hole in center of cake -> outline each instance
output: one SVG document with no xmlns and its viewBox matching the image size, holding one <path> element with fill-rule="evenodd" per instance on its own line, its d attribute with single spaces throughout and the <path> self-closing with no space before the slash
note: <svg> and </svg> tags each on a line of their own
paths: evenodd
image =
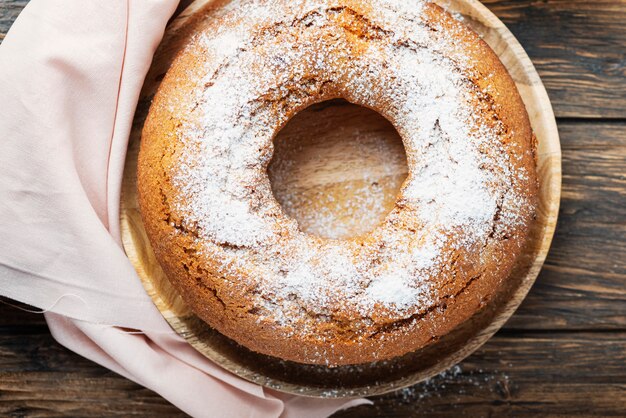
<svg viewBox="0 0 626 418">
<path fill-rule="evenodd" d="M 331 100 L 311 106 L 294 116 L 278 134 L 274 140 L 274 155 L 267 170 L 274 195 L 286 214 L 297 221 L 301 230 L 310 234 L 332 239 L 347 239 L 365 234 L 382 222 L 393 207 L 402 184 L 407 176 L 408 170 L 405 150 L 400 135 L 389 121 L 375 111 L 340 100 Z"/>
</svg>

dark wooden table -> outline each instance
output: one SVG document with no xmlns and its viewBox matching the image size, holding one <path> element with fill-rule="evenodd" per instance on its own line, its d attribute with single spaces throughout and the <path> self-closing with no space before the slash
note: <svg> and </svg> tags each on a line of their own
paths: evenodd
<svg viewBox="0 0 626 418">
<path fill-rule="evenodd" d="M 531 56 L 548 90 L 558 120 L 563 152 L 563 197 L 558 229 L 548 260 L 528 298 L 507 325 L 481 349 L 451 371 L 412 388 L 374 399 L 375 407 L 360 407 L 337 414 L 342 417 L 373 416 L 559 416 L 626 416 L 626 0 L 598 1 L 511 1 L 491 0 L 484 3 L 507 24 Z M 64 349 L 53 340 L 42 317 L 0 303 L 0 416 L 103 416 L 118 415 L 175 416 L 181 413 L 158 395 Z M 11 24 L 29 0 L 0 0 L 0 42 Z"/>
</svg>

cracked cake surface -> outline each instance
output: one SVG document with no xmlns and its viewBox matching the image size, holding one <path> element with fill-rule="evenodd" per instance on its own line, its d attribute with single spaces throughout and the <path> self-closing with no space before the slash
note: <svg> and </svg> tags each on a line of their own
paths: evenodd
<svg viewBox="0 0 626 418">
<path fill-rule="evenodd" d="M 235 0 L 216 3 L 204 12 L 193 37 L 172 63 L 155 97 L 143 130 L 138 169 L 138 186 L 142 217 L 156 255 L 167 276 L 196 314 L 216 330 L 253 351 L 301 363 L 335 365 L 356 364 L 393 358 L 424 347 L 443 336 L 484 308 L 504 284 L 525 244 L 538 197 L 533 137 L 527 114 L 513 81 L 493 51 L 470 28 L 430 2 L 397 0 Z M 275 135 L 296 113 L 313 104 L 338 98 L 373 109 L 389 120 L 403 139 L 409 172 L 391 211 L 370 233 L 347 239 L 328 239 L 306 234 L 284 212 L 272 194 L 267 172 Z"/>
</svg>

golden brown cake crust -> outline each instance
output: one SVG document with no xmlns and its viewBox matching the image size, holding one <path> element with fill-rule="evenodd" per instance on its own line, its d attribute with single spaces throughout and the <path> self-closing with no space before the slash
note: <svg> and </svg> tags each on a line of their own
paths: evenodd
<svg viewBox="0 0 626 418">
<path fill-rule="evenodd" d="M 145 227 L 163 271 L 197 315 L 215 329 L 253 351 L 301 363 L 335 365 L 356 364 L 393 358 L 424 347 L 463 323 L 490 302 L 503 286 L 526 240 L 537 200 L 533 137 L 525 107 L 512 79 L 495 54 L 477 35 L 436 5 L 387 0 L 234 1 L 207 11 L 193 40 L 176 58 L 161 85 L 144 126 L 138 168 L 139 200 Z M 286 217 L 272 195 L 265 170 L 272 154 L 272 137 L 294 114 L 315 102 L 341 97 L 379 112 L 393 123 L 405 142 L 410 173 L 394 208 L 383 224 L 366 236 L 343 241 L 326 240 L 301 233 L 295 221 Z"/>
</svg>

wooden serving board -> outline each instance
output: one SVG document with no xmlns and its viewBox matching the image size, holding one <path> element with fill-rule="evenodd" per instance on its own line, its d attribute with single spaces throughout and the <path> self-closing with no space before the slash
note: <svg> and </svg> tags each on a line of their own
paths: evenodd
<svg viewBox="0 0 626 418">
<path fill-rule="evenodd" d="M 214 331 L 192 313 L 169 283 L 154 256 L 143 226 L 137 203 L 136 169 L 141 131 L 151 100 L 171 61 L 193 31 L 193 21 L 213 0 L 196 0 L 168 26 L 164 39 L 156 53 L 141 95 L 129 144 L 123 181 L 121 205 L 121 226 L 124 246 L 148 293 L 172 328 L 201 353 L 238 376 L 280 391 L 309 396 L 328 397 L 371 396 L 411 385 L 443 371 L 465 358 L 488 340 L 510 317 L 525 297 L 540 271 L 549 249 L 558 216 L 561 182 L 561 150 L 553 111 L 544 87 L 532 63 L 518 42 L 498 18 L 477 0 L 444 0 L 436 2 L 452 12 L 460 13 L 496 52 L 514 79 L 525 103 L 538 141 L 538 170 L 540 182 L 540 204 L 532 238 L 508 282 L 509 286 L 489 309 L 480 312 L 470 321 L 428 348 L 393 361 L 352 367 L 329 368 L 292 363 L 253 353 Z M 315 217 L 324 209 L 348 229 L 335 231 L 339 235 L 350 235 L 369 229 L 376 220 L 376 216 L 369 218 L 370 224 L 355 221 L 374 209 L 377 216 L 384 216 L 406 174 L 403 149 L 396 132 L 388 122 L 367 110 L 341 102 L 331 102 L 305 110 L 294 118 L 276 139 L 276 155 L 269 172 L 277 199 L 286 207 L 287 201 L 295 202 L 287 212 L 301 221 L 302 227 L 309 232 L 323 234 Z M 346 203 L 360 198 L 373 189 L 376 193 L 375 204 L 360 205 L 342 219 L 339 215 L 346 212 Z M 291 159 L 295 164 L 282 164 L 280 159 Z M 381 151 L 390 158 L 380 159 Z"/>
</svg>

